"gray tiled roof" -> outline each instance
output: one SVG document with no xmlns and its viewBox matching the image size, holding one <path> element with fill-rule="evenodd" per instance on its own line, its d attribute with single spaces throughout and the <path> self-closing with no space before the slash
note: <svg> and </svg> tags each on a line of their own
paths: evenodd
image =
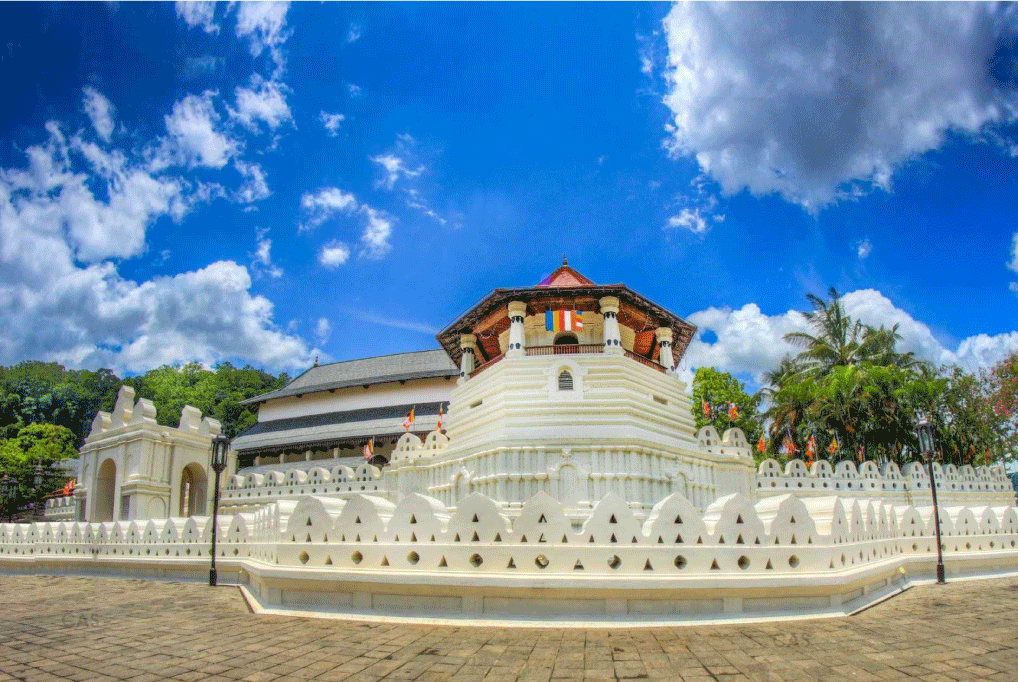
<svg viewBox="0 0 1018 682">
<path fill-rule="evenodd" d="M 458 369 L 443 349 L 396 354 L 334 363 L 312 367 L 281 389 L 244 400 L 242 404 L 260 403 L 271 399 L 348 387 L 434 377 L 449 377 L 458 376 Z"/>
<path fill-rule="evenodd" d="M 258 422 L 232 440 L 232 446 L 237 452 L 330 443 L 347 439 L 392 436 L 403 433 L 402 423 L 411 408 L 415 408 L 415 420 L 411 430 L 415 433 L 430 432 L 436 428 L 439 407 L 448 403 L 433 402 L 413 405 L 397 405 L 329 413 Z"/>
</svg>

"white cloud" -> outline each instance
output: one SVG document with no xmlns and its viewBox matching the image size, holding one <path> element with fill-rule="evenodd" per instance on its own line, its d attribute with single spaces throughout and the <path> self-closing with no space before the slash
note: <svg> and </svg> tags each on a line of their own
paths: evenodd
<svg viewBox="0 0 1018 682">
<path fill-rule="evenodd" d="M 1018 273 L 1018 231 L 1013 235 L 1011 249 L 1011 260 L 1007 264 L 1008 269 Z"/>
<path fill-rule="evenodd" d="M 257 74 L 251 77 L 251 87 L 237 87 L 235 91 L 237 110 L 229 109 L 230 116 L 252 131 L 258 131 L 257 121 L 265 123 L 270 130 L 274 131 L 285 122 L 292 121 L 292 115 L 286 99 L 287 85 L 275 80 L 266 80 Z"/>
<path fill-rule="evenodd" d="M 711 308 L 691 314 L 687 319 L 698 327 L 698 333 L 683 359 L 684 381 L 691 382 L 691 368 L 711 366 L 733 373 L 747 373 L 761 383 L 763 373 L 776 368 L 784 355 L 798 350 L 783 340 L 784 335 L 793 331 L 809 331 L 803 318 L 795 309 L 775 315 L 764 315 L 756 303 L 748 303 L 739 309 Z M 901 337 L 897 347 L 901 352 L 909 351 L 935 364 L 957 364 L 969 371 L 991 366 L 1018 348 L 1018 331 L 994 335 L 978 334 L 963 339 L 956 348 L 948 348 L 935 338 L 928 326 L 897 307 L 879 291 L 867 289 L 846 293 L 842 299 L 846 312 L 852 317 L 870 325 L 890 327 L 898 323 Z M 704 332 L 712 332 L 718 338 L 710 343 L 703 341 Z"/>
<path fill-rule="evenodd" d="M 299 232 L 307 231 L 317 227 L 336 214 L 350 214 L 357 210 L 359 205 L 356 198 L 353 194 L 345 192 L 337 188 L 325 188 L 316 193 L 305 193 L 301 199 L 301 207 L 308 216 L 299 226 Z"/>
<path fill-rule="evenodd" d="M 365 250 L 361 254 L 370 259 L 381 259 L 392 249 L 389 241 L 395 219 L 385 213 L 364 205 L 363 210 L 368 219 L 361 240 Z"/>
<path fill-rule="evenodd" d="M 272 194 L 268 186 L 265 170 L 256 162 L 247 162 L 237 159 L 233 164 L 244 179 L 243 185 L 233 193 L 232 198 L 236 202 L 248 204 L 263 200 Z"/>
<path fill-rule="evenodd" d="M 353 43 L 360 39 L 362 32 L 362 25 L 355 23 L 351 23 L 348 30 L 346 39 L 347 43 Z"/>
<path fill-rule="evenodd" d="M 363 93 L 362 88 L 358 85 L 351 83 L 345 83 L 350 97 L 355 98 L 360 97 Z"/>
<path fill-rule="evenodd" d="M 1013 86 L 995 81 L 990 70 L 997 49 L 1015 36 L 1015 14 L 1005 6 L 976 3 L 817 3 L 813 4 L 683 3 L 674 5 L 664 21 L 668 47 L 668 91 L 664 100 L 672 114 L 669 143 L 674 154 L 694 157 L 702 170 L 716 180 L 726 195 L 747 188 L 757 196 L 773 192 L 814 211 L 843 196 L 859 195 L 876 187 L 888 189 L 894 169 L 921 154 L 940 147 L 948 130 L 978 135 L 996 123 L 1015 120 L 1018 104 Z"/>
<path fill-rule="evenodd" d="M 432 326 L 427 324 L 410 321 L 395 319 L 390 316 L 385 316 L 359 311 L 351 311 L 351 314 L 358 319 L 371 323 L 389 327 L 422 333 L 422 334 L 433 335 L 437 334 L 440 330 Z"/>
<path fill-rule="evenodd" d="M 337 215 L 352 215 L 357 214 L 364 217 L 366 223 L 361 238 L 362 248 L 359 255 L 371 259 L 379 259 L 388 254 L 391 249 L 390 239 L 395 218 L 384 212 L 357 201 L 355 196 L 336 188 L 325 188 L 315 193 L 305 193 L 301 200 L 301 206 L 307 217 L 299 226 L 299 231 L 303 232 L 316 228 L 329 219 Z M 346 261 L 350 251 L 346 246 L 336 242 L 346 253 L 338 260 L 342 252 L 338 251 L 330 255 L 328 264 L 324 259 L 321 252 L 318 260 L 324 265 L 337 265 Z"/>
<path fill-rule="evenodd" d="M 83 88 L 84 98 L 84 108 L 92 123 L 94 130 L 106 143 L 110 142 L 115 126 L 114 117 L 114 108 L 107 98 L 93 88 L 87 86 Z"/>
<path fill-rule="evenodd" d="M 138 255 L 146 249 L 146 230 L 162 218 L 182 218 L 205 187 L 181 178 L 155 174 L 119 150 L 106 151 L 76 135 L 68 141 L 56 123 L 47 123 L 48 141 L 26 149 L 26 168 L 0 168 L 0 314 L 6 323 L 0 329 L 0 364 L 9 364 L 30 358 L 63 363 L 75 367 L 109 367 L 118 373 L 143 371 L 163 364 L 195 360 L 209 365 L 225 358 L 239 358 L 273 369 L 292 369 L 309 365 L 313 354 L 299 337 L 281 332 L 272 321 L 273 303 L 252 293 L 249 270 L 231 261 L 218 261 L 198 270 L 139 282 L 122 277 L 112 259 Z M 271 263 L 270 244 L 259 244 L 258 260 Z M 88 186 L 105 185 L 107 200 L 95 198 Z"/>
<path fill-rule="evenodd" d="M 219 25 L 215 23 L 214 16 L 216 3 L 212 0 L 178 0 L 175 4 L 177 16 L 183 19 L 189 27 L 201 27 L 207 34 L 218 34 L 220 29 Z"/>
<path fill-rule="evenodd" d="M 241 150 L 242 144 L 233 138 L 219 125 L 220 117 L 215 108 L 213 101 L 218 93 L 206 90 L 201 96 L 189 95 L 174 103 L 172 113 L 164 117 L 168 136 L 156 151 L 151 166 L 158 171 L 171 165 L 202 166 L 212 168 L 221 168 Z"/>
<path fill-rule="evenodd" d="M 857 244 L 857 255 L 860 260 L 865 260 L 869 256 L 872 251 L 872 244 L 868 237 L 865 238 Z"/>
<path fill-rule="evenodd" d="M 284 274 L 283 270 L 273 263 L 271 254 L 272 240 L 268 238 L 269 228 L 256 228 L 256 251 L 253 256 L 252 267 L 253 271 L 258 275 L 265 274 L 272 278 L 279 278 Z"/>
<path fill-rule="evenodd" d="M 668 228 L 681 228 L 686 229 L 697 235 L 703 235 L 710 229 L 701 209 L 694 209 L 684 208 L 676 215 L 670 217 L 667 224 Z"/>
<path fill-rule="evenodd" d="M 384 170 L 385 176 L 376 183 L 376 187 L 383 187 L 387 189 L 392 189 L 396 181 L 401 178 L 413 178 L 419 176 L 426 170 L 423 165 L 419 166 L 415 169 L 408 168 L 405 160 L 391 153 L 380 155 L 379 156 L 369 157 L 371 161 L 381 166 Z"/>
<path fill-rule="evenodd" d="M 323 245 L 319 253 L 318 259 L 320 264 L 328 268 L 335 268 L 343 264 L 349 259 L 350 253 L 349 247 L 341 242 L 333 240 Z"/>
<path fill-rule="evenodd" d="M 320 120 L 331 138 L 337 136 L 341 123 L 345 120 L 345 116 L 341 113 L 337 113 L 331 114 L 321 110 L 320 115 Z"/>
<path fill-rule="evenodd" d="M 319 346 L 324 345 L 331 335 L 331 326 L 327 318 L 321 317 L 318 321 L 316 327 L 316 338 Z"/>
<path fill-rule="evenodd" d="M 238 4 L 236 34 L 237 38 L 248 37 L 252 56 L 257 57 L 266 49 L 270 51 L 277 67 L 281 67 L 284 61 L 279 48 L 289 37 L 289 32 L 285 30 L 289 2 L 242 2 Z"/>
</svg>

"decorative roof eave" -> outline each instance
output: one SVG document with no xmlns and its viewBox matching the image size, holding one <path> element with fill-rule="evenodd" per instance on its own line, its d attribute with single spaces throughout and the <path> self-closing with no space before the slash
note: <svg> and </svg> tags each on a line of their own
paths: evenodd
<svg viewBox="0 0 1018 682">
<path fill-rule="evenodd" d="M 597 310 L 597 301 L 604 296 L 615 296 L 620 299 L 620 303 L 652 314 L 659 321 L 657 326 L 670 327 L 673 331 L 673 354 L 676 364 L 683 357 L 696 332 L 696 327 L 663 307 L 620 284 L 565 287 L 551 287 L 543 286 L 494 290 L 435 336 L 455 364 L 459 365 L 461 354 L 459 339 L 460 334 L 474 333 L 480 322 L 493 322 L 489 319 L 500 305 L 505 311 L 504 316 L 509 315 L 505 305 L 512 300 L 522 300 L 528 302 L 528 314 L 544 312 L 532 304 L 548 301 L 588 298 L 593 300 L 593 310 Z"/>
<path fill-rule="evenodd" d="M 309 450 L 313 451 L 338 447 L 343 449 L 348 448 L 361 448 L 370 438 L 374 438 L 375 442 L 386 441 L 395 442 L 407 432 L 399 429 L 390 432 L 380 433 L 370 436 L 352 436 L 333 438 L 323 438 L 303 440 L 280 444 L 270 444 L 254 446 L 237 450 L 238 457 L 246 457 L 271 453 L 276 454 L 280 452 L 288 453 L 301 452 Z M 433 431 L 423 430 L 410 430 L 409 432 L 422 440 L 426 438 Z"/>
</svg>

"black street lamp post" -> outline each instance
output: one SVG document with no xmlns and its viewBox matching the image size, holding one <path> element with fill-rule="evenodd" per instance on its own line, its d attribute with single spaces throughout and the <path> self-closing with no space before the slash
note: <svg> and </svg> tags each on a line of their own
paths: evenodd
<svg viewBox="0 0 1018 682">
<path fill-rule="evenodd" d="M 35 501 L 33 512 L 37 519 L 41 520 L 44 518 L 45 508 L 45 501 L 41 499 L 41 496 L 39 495 L 43 479 L 43 468 L 41 462 L 38 462 L 35 468 L 33 483 L 37 498 L 36 503 Z"/>
<path fill-rule="evenodd" d="M 941 540 L 939 512 L 937 500 L 936 484 L 932 467 L 934 452 L 932 425 L 924 415 L 917 424 L 917 432 L 920 452 L 926 460 L 932 495 L 938 560 L 936 569 L 937 577 L 937 584 L 946 584 Z"/>
<path fill-rule="evenodd" d="M 230 444 L 229 438 L 221 434 L 212 438 L 212 445 L 211 466 L 215 473 L 214 494 L 214 501 L 212 523 L 211 554 L 211 567 L 209 577 L 209 586 L 217 586 L 216 555 L 217 525 L 217 519 L 220 494 L 220 475 L 226 467 L 227 454 Z"/>
<path fill-rule="evenodd" d="M 6 521 L 11 522 L 12 518 L 11 505 L 15 483 L 11 480 L 10 476 L 5 472 L 0 480 L 0 504 L 2 504 L 2 511 L 6 513 Z"/>
</svg>

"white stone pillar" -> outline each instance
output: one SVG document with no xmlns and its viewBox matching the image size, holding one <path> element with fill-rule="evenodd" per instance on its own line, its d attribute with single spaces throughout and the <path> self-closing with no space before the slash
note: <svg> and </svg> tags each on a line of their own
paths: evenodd
<svg viewBox="0 0 1018 682">
<path fill-rule="evenodd" d="M 460 337 L 461 351 L 461 362 L 460 375 L 457 383 L 461 384 L 469 379 L 469 375 L 473 372 L 475 365 L 476 336 L 469 334 L 462 334 Z"/>
<path fill-rule="evenodd" d="M 305 462 L 310 462 L 312 459 L 312 451 L 310 450 L 306 450 L 305 453 Z"/>
<path fill-rule="evenodd" d="M 657 342 L 659 346 L 659 363 L 665 368 L 668 373 L 674 373 L 674 361 L 672 353 L 672 348 L 673 332 L 671 328 L 661 327 L 656 329 L 655 334 Z"/>
<path fill-rule="evenodd" d="M 525 356 L 525 344 L 524 323 L 527 306 L 525 302 L 519 301 L 513 301 L 508 304 L 508 312 L 510 321 L 510 325 L 508 345 L 506 353 L 506 358 L 521 357 Z"/>
<path fill-rule="evenodd" d="M 608 296 L 600 299 L 600 309 L 604 319 L 603 330 L 604 328 L 604 353 L 620 355 L 624 354 L 624 350 L 622 346 L 621 337 L 617 316 L 619 311 L 619 300 L 615 297 Z"/>
</svg>

